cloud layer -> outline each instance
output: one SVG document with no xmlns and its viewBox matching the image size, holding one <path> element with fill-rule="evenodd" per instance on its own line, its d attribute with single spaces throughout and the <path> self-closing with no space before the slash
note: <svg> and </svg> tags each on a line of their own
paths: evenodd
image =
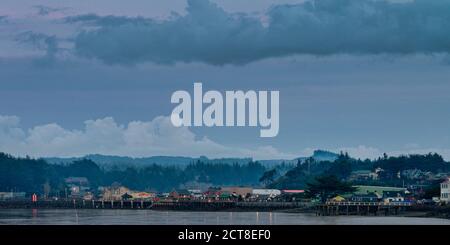
<svg viewBox="0 0 450 245">
<path fill-rule="evenodd" d="M 61 156 L 59 157 L 82 156 L 88 154 L 102 154 L 138 157 L 159 155 L 182 156 L 200 156 L 205 155 L 209 157 L 253 157 L 257 159 L 290 158 L 294 158 L 293 155 L 282 153 L 270 146 L 266 146 L 253 149 L 236 148 L 224 146 L 205 137 L 199 138 L 186 127 L 173 128 L 169 117 L 158 116 L 151 121 L 133 121 L 125 125 L 117 124 L 113 118 L 109 117 L 101 119 L 85 121 L 83 130 L 68 130 L 55 123 L 41 125 L 28 129 L 24 129 L 19 126 L 20 120 L 17 116 L 0 116 L 0 150 L 15 155 L 40 157 Z"/>
<path fill-rule="evenodd" d="M 109 64 L 135 64 L 145 62 L 168 64 L 179 62 L 203 62 L 214 65 L 235 64 L 243 64 L 266 58 L 302 54 L 318 55 L 319 56 L 341 54 L 393 54 L 446 53 L 450 52 L 450 1 L 430 0 L 419 0 L 399 3 L 382 0 L 311 0 L 300 4 L 272 6 L 263 17 L 245 14 L 230 14 L 207 0 L 188 0 L 187 14 L 182 16 L 175 14 L 169 19 L 161 21 L 145 18 L 88 15 L 74 16 L 66 19 L 69 23 L 79 22 L 83 23 L 90 28 L 78 34 L 75 39 L 75 52 L 80 56 L 99 59 Z"/>
<path fill-rule="evenodd" d="M 99 154 L 138 157 L 166 155 L 171 156 L 190 156 L 194 157 L 207 156 L 212 158 L 231 157 L 251 157 L 257 160 L 262 159 L 293 159 L 297 157 L 311 155 L 316 148 L 306 148 L 295 154 L 282 152 L 271 146 L 261 146 L 253 149 L 225 146 L 205 137 L 200 138 L 187 127 L 173 127 L 169 117 L 161 116 L 155 118 L 151 121 L 133 121 L 125 125 L 119 125 L 112 117 L 84 121 L 84 128 L 80 130 L 72 130 L 66 129 L 55 123 L 40 125 L 27 129 L 20 128 L 20 119 L 16 116 L 0 116 L 0 151 L 20 156 L 47 157 L 70 157 L 83 156 L 89 154 Z M 346 147 L 327 149 L 333 152 L 348 152 L 352 157 L 364 159 L 368 158 L 374 159 L 383 155 L 384 151 L 374 147 L 361 145 L 354 147 Z M 450 159 L 450 149 L 440 148 L 421 148 L 414 146 L 401 150 L 385 152 L 389 155 L 396 156 L 404 154 L 426 154 L 430 152 L 436 152 L 442 155 L 446 160 Z"/>
</svg>

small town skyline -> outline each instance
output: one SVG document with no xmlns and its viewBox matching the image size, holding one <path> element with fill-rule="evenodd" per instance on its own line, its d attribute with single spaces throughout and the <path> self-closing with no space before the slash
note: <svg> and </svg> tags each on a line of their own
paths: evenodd
<svg viewBox="0 0 450 245">
<path fill-rule="evenodd" d="M 426 216 L 448 218 L 447 206 L 450 202 L 450 162 L 445 162 L 439 154 L 416 155 L 395 157 L 385 155 L 377 160 L 352 159 L 347 153 L 334 154 L 330 152 L 320 151 L 312 157 L 299 159 L 295 162 L 287 162 L 264 164 L 257 161 L 249 161 L 245 163 L 220 161 L 211 163 L 205 158 L 192 161 L 186 165 L 172 165 L 152 162 L 145 165 L 125 165 L 114 162 L 99 164 L 99 159 L 72 159 L 68 162 L 59 162 L 54 158 L 51 163 L 44 159 L 16 158 L 0 152 L 0 208 L 19 208 L 32 207 L 36 208 L 113 209 L 139 209 L 201 211 L 254 210 L 291 210 L 302 213 L 314 213 L 318 216 L 357 215 L 376 216 L 382 214 L 386 216 L 399 215 L 414 211 L 421 211 Z M 21 179 L 13 178 L 21 175 Z"/>
</svg>

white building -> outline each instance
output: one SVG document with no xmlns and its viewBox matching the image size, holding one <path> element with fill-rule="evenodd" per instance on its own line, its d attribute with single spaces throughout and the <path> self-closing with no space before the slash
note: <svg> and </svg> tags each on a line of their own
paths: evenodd
<svg viewBox="0 0 450 245">
<path fill-rule="evenodd" d="M 447 180 L 441 183 L 440 188 L 440 197 L 441 201 L 448 203 L 450 203 L 450 178 L 447 178 Z"/>
<path fill-rule="evenodd" d="M 273 197 L 277 196 L 281 194 L 281 191 L 276 189 L 253 189 L 252 192 L 253 195 L 269 196 Z"/>
<path fill-rule="evenodd" d="M 25 199 L 25 192 L 0 192 L 0 200 L 6 200 L 21 199 Z"/>
</svg>

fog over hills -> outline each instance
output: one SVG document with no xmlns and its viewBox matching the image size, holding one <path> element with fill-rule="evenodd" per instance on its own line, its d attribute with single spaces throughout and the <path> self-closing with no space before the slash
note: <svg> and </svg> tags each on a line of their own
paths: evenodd
<svg viewBox="0 0 450 245">
<path fill-rule="evenodd" d="M 124 156 L 115 156 L 96 154 L 92 154 L 81 157 L 61 158 L 56 157 L 44 158 L 47 162 L 54 164 L 65 164 L 73 162 L 77 160 L 85 159 L 89 159 L 103 167 L 111 167 L 115 166 L 120 167 L 143 167 L 154 164 L 169 166 L 180 166 L 182 167 L 194 162 L 199 161 L 210 163 L 244 164 L 254 160 L 251 158 L 215 158 L 211 159 L 205 156 L 197 157 L 169 156 L 153 156 L 149 157 L 135 158 Z M 302 161 L 310 157 L 311 157 L 318 161 L 333 161 L 337 158 L 338 154 L 332 152 L 321 150 L 315 150 L 312 156 L 300 157 L 293 159 L 279 159 L 257 160 L 262 164 L 268 167 L 282 163 L 291 164 L 296 164 L 299 160 Z"/>
</svg>

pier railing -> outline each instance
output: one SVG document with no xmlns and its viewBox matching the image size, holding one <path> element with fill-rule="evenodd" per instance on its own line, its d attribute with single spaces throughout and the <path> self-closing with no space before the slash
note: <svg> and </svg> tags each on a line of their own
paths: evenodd
<svg viewBox="0 0 450 245">
<path fill-rule="evenodd" d="M 309 202 L 253 202 L 241 201 L 243 202 L 229 201 L 187 200 L 165 200 L 154 202 L 150 201 L 122 200 L 124 201 L 86 200 L 74 200 L 41 200 L 34 202 L 28 200 L 16 201 L 0 201 L 0 208 L 55 208 L 96 209 L 144 209 L 167 210 L 191 210 L 202 211 L 237 210 L 255 210 L 266 211 L 286 209 L 292 209 L 309 208 L 314 205 Z"/>
<path fill-rule="evenodd" d="M 222 201 L 177 201 L 171 202 L 166 201 L 164 202 L 155 202 L 152 207 L 154 209 L 162 209 L 185 210 L 205 210 L 209 211 L 220 210 L 228 210 L 232 209 L 247 210 L 262 210 L 260 211 L 269 210 L 292 209 L 299 208 L 306 208 L 311 206 L 311 203 L 299 202 L 244 202 Z"/>
<path fill-rule="evenodd" d="M 412 206 L 412 203 L 410 202 L 338 202 L 328 201 L 330 202 L 326 202 L 325 205 L 334 206 L 386 206 L 395 207 L 400 206 L 405 207 Z"/>
<path fill-rule="evenodd" d="M 146 209 L 151 208 L 153 203 L 150 201 L 113 201 L 91 200 L 78 200 L 75 199 L 71 200 L 41 200 L 34 202 L 26 200 L 20 201 L 0 201 L 0 208 L 64 208 L 87 209 Z"/>
<path fill-rule="evenodd" d="M 339 215 L 378 215 L 383 214 L 387 216 L 392 214 L 396 215 L 403 211 L 407 210 L 414 205 L 410 202 L 347 202 L 349 201 L 337 202 L 329 201 L 322 204 L 316 206 L 316 215 L 322 216 Z"/>
</svg>

